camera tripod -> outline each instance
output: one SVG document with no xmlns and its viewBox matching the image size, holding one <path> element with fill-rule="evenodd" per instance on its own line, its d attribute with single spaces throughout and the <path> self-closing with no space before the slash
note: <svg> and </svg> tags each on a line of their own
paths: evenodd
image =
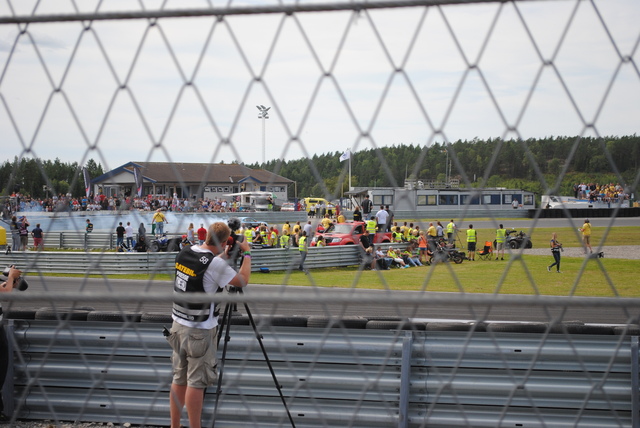
<svg viewBox="0 0 640 428">
<path fill-rule="evenodd" d="M 222 382 L 228 344 L 230 337 L 230 329 L 233 312 L 237 311 L 237 304 L 227 303 L 220 323 L 218 327 L 218 345 L 222 337 L 223 329 L 224 331 L 224 341 L 221 358 L 219 362 L 219 370 L 217 387 L 216 392 L 216 397 L 211 428 L 214 428 L 217 414 L 219 398 L 222 390 Z M 278 381 L 262 341 L 262 336 L 258 330 L 248 305 L 244 302 L 244 307 L 256 338 L 259 344 L 281 400 L 286 411 L 287 415 L 292 427 L 295 428 L 295 424 L 292 417 L 282 392 L 281 386 Z M 229 292 L 242 294 L 243 292 L 241 288 L 230 286 Z"/>
</svg>

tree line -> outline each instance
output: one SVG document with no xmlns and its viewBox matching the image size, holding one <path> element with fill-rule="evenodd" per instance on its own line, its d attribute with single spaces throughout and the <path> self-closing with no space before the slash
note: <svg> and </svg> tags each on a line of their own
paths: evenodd
<svg viewBox="0 0 640 428">
<path fill-rule="evenodd" d="M 541 139 L 515 140 L 489 139 L 459 140 L 449 144 L 435 143 L 427 147 L 413 144 L 406 144 L 357 151 L 351 155 L 351 183 L 353 187 L 403 187 L 405 179 L 445 181 L 446 176 L 460 180 L 460 187 L 504 187 L 528 190 L 541 195 L 552 189 L 554 194 L 571 195 L 574 182 L 632 184 L 640 166 L 640 136 L 631 136 L 598 138 L 586 137 L 550 137 Z M 324 197 L 328 199 L 342 196 L 349 188 L 348 161 L 340 162 L 341 151 L 290 161 L 273 160 L 263 164 L 247 165 L 253 168 L 263 168 L 295 181 L 299 197 Z M 293 197 L 293 188 L 288 196 Z M 546 185 L 539 177 L 541 173 Z M 447 160 L 452 167 L 447 168 Z"/>
<path fill-rule="evenodd" d="M 460 180 L 461 187 L 503 187 L 527 190 L 540 194 L 546 193 L 547 187 L 555 190 L 555 194 L 570 195 L 574 183 L 633 183 L 640 166 L 640 136 L 631 136 L 598 138 L 586 137 L 550 137 L 542 139 L 516 140 L 489 139 L 459 140 L 449 144 L 435 143 L 427 147 L 419 145 L 407 144 L 360 150 L 351 154 L 351 183 L 353 187 L 403 187 L 405 179 L 445 181 L 446 176 Z M 83 164 L 16 157 L 11 161 L 5 161 L 0 167 L 0 181 L 3 195 L 19 192 L 36 198 L 69 193 L 76 197 L 84 195 Z M 295 190 L 298 197 L 322 197 L 333 199 L 341 196 L 349 189 L 348 161 L 340 162 L 341 151 L 288 161 L 272 160 L 267 162 L 246 165 L 252 168 L 262 168 L 297 182 L 289 190 L 289 197 L 293 199 Z M 90 158 L 85 165 L 92 179 L 104 174 L 102 166 Z M 539 178 L 539 173 L 543 175 L 546 186 Z M 452 167 L 448 171 L 447 160 Z"/>
<path fill-rule="evenodd" d="M 5 161 L 0 167 L 0 182 L 2 186 L 1 194 L 6 196 L 16 192 L 36 198 L 43 198 L 70 193 L 74 198 L 85 194 L 82 166 L 86 167 L 91 178 L 98 177 L 104 173 L 102 166 L 90 158 L 85 165 L 80 165 L 76 162 L 70 163 L 61 162 L 57 157 L 54 161 L 29 158 L 15 158 L 11 161 Z"/>
</svg>

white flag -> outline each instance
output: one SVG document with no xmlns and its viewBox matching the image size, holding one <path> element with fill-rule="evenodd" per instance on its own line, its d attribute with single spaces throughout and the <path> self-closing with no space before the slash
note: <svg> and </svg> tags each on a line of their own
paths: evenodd
<svg viewBox="0 0 640 428">
<path fill-rule="evenodd" d="M 350 150 L 346 150 L 340 157 L 340 162 L 342 162 L 346 160 L 350 159 Z"/>
</svg>

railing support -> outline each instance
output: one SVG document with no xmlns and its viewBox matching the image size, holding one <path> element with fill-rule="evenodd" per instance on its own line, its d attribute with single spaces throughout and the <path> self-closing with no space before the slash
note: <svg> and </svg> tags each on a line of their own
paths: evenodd
<svg viewBox="0 0 640 428">
<path fill-rule="evenodd" d="M 639 354 L 639 337 L 634 335 L 631 339 L 631 362 L 630 360 L 631 368 L 631 377 L 632 423 L 632 428 L 640 428 L 640 393 L 639 389 L 640 385 Z"/>
<path fill-rule="evenodd" d="M 398 428 L 408 428 L 408 418 L 410 390 L 411 363 L 411 359 L 413 343 L 413 335 L 411 331 L 406 331 L 403 341 L 402 354 L 401 377 L 399 408 L 399 415 Z"/>
</svg>

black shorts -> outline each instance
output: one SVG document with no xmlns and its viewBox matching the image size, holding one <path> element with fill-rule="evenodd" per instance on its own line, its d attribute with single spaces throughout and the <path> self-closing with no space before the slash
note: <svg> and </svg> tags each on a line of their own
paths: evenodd
<svg viewBox="0 0 640 428">
<path fill-rule="evenodd" d="M 467 250 L 470 251 L 476 251 L 476 242 L 468 242 L 467 245 Z"/>
</svg>

